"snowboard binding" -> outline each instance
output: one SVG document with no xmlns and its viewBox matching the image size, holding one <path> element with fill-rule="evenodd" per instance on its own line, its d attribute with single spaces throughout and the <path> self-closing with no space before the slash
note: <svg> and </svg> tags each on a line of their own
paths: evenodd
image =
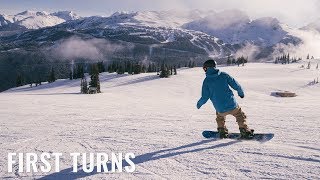
<svg viewBox="0 0 320 180">
<path fill-rule="evenodd" d="M 225 128 L 218 128 L 219 137 L 222 139 L 224 138 L 228 138 L 228 129 L 224 127 Z"/>
<path fill-rule="evenodd" d="M 252 129 L 239 128 L 240 132 L 240 139 L 253 139 L 254 137 L 254 130 Z"/>
</svg>

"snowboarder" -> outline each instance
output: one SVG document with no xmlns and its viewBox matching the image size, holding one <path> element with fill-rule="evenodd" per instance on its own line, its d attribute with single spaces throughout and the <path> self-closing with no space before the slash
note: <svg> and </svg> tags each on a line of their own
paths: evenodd
<svg viewBox="0 0 320 180">
<path fill-rule="evenodd" d="M 209 99 L 212 101 L 213 105 L 216 110 L 216 120 L 218 127 L 218 131 L 221 138 L 228 138 L 228 130 L 225 125 L 226 115 L 233 115 L 236 119 L 239 126 L 240 133 L 242 138 L 248 139 L 253 138 L 254 134 L 253 133 L 254 130 L 250 129 L 249 128 L 246 122 L 246 116 L 239 105 L 237 103 L 233 93 L 229 86 L 236 90 L 238 94 L 241 98 L 244 98 L 244 93 L 239 83 L 232 77 L 226 73 L 222 72 L 216 68 L 217 62 L 211 59 L 206 61 L 203 65 L 203 69 L 206 73 L 206 77 L 203 82 L 202 91 L 202 95 L 197 104 L 197 108 L 200 109 Z"/>
</svg>

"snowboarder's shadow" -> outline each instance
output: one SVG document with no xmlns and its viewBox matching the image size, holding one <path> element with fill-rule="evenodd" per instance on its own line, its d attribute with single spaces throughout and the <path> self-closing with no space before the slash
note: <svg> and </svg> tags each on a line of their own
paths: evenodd
<svg viewBox="0 0 320 180">
<path fill-rule="evenodd" d="M 202 141 L 189 144 L 181 146 L 174 148 L 165 149 L 148 153 L 136 156 L 133 161 L 135 163 L 136 169 L 140 168 L 137 165 L 150 161 L 162 159 L 171 157 L 184 154 L 197 152 L 202 151 L 208 149 L 213 149 L 231 145 L 236 143 L 240 141 L 232 141 L 224 143 L 222 143 L 210 146 L 201 147 L 197 147 L 197 146 L 206 144 L 218 140 L 202 140 Z M 73 171 L 73 167 L 68 168 L 58 172 L 47 175 L 39 179 L 75 179 L 88 177 L 100 173 L 96 171 L 98 170 L 96 166 L 93 171 L 90 173 L 85 173 L 82 169 L 82 165 L 78 167 L 78 172 L 71 172 Z M 109 172 L 111 169 L 111 163 L 108 163 L 107 165 Z M 123 162 L 123 167 L 128 166 L 130 165 L 124 161 Z M 104 174 L 108 175 L 108 172 Z"/>
</svg>

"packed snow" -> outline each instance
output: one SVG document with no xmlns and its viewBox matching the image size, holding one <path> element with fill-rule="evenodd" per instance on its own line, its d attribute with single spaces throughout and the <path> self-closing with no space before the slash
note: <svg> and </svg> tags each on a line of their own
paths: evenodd
<svg viewBox="0 0 320 180">
<path fill-rule="evenodd" d="M 245 99 L 236 98 L 248 117 L 248 125 L 260 133 L 274 133 L 275 137 L 271 141 L 264 143 L 249 141 L 204 139 L 201 134 L 203 130 L 216 130 L 215 112 L 209 101 L 201 110 L 196 109 L 196 102 L 200 96 L 202 82 L 205 76 L 201 68 L 185 69 L 180 69 L 177 76 L 172 76 L 166 79 L 161 79 L 152 73 L 136 75 L 121 75 L 105 73 L 100 75 L 101 87 L 103 93 L 91 95 L 79 94 L 80 88 L 80 80 L 59 80 L 53 83 L 34 87 L 25 86 L 9 90 L 0 94 L 0 121 L 1 125 L 0 138 L 0 178 L 10 178 L 25 179 L 42 177 L 46 179 L 57 178 L 87 178 L 98 179 L 102 178 L 137 179 L 297 179 L 320 179 L 320 126 L 319 122 L 320 112 L 320 84 L 309 83 L 320 76 L 320 72 L 315 68 L 317 61 L 312 59 L 311 69 L 300 68 L 302 64 L 292 64 L 288 65 L 251 63 L 239 67 L 235 66 L 219 67 L 224 71 L 236 78 L 243 87 L 245 92 Z M 78 152 L 131 152 L 135 153 L 136 172 L 130 173 L 72 173 L 72 165 L 70 159 L 62 159 L 61 172 L 55 173 L 19 173 L 15 165 L 13 173 L 7 173 L 7 156 L 8 152 L 33 152 L 37 153 L 48 152 L 59 152 L 63 153 Z M 292 98 L 283 98 L 272 96 L 273 92 L 286 90 L 294 92 L 299 96 Z M 227 125 L 230 132 L 239 132 L 234 117 L 227 117 Z"/>
</svg>

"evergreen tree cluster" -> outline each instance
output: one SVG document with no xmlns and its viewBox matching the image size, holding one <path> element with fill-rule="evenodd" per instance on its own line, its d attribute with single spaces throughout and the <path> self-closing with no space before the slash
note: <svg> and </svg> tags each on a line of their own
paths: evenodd
<svg viewBox="0 0 320 180">
<path fill-rule="evenodd" d="M 163 63 L 162 64 L 160 70 L 160 72 L 158 72 L 159 77 L 162 78 L 167 78 L 171 76 L 172 75 L 177 75 L 177 69 L 175 64 L 174 66 Z"/>
<path fill-rule="evenodd" d="M 22 73 L 18 73 L 17 77 L 16 78 L 16 87 L 22 86 L 28 84 L 25 79 L 25 78 Z M 46 79 L 48 83 L 51 83 L 56 81 L 57 80 L 55 71 L 53 67 L 50 70 L 50 71 L 47 76 L 47 79 Z M 30 82 L 29 81 L 31 88 L 33 84 L 33 83 L 37 86 L 42 84 L 41 76 L 39 75 L 34 77 L 32 78 L 34 79 L 29 80 Z M 45 75 L 44 77 L 46 77 Z"/>
<path fill-rule="evenodd" d="M 314 56 L 311 56 L 311 58 L 310 57 L 310 55 L 308 54 L 306 59 L 315 59 L 314 58 Z"/>
<path fill-rule="evenodd" d="M 158 68 L 156 64 L 151 62 L 147 65 L 143 63 L 128 61 L 122 62 L 124 61 L 114 61 L 107 67 L 107 71 L 110 73 L 117 72 L 115 73 L 122 74 L 126 73 L 131 74 L 137 74 L 144 73 L 149 72 L 147 73 L 153 72 L 157 72 Z"/>
<path fill-rule="evenodd" d="M 196 67 L 196 65 L 195 61 L 191 61 L 191 60 L 185 64 L 185 67 L 192 68 Z M 180 64 L 179 63 L 178 68 L 180 68 Z"/>
<path fill-rule="evenodd" d="M 228 66 L 232 65 L 236 65 L 240 66 L 241 63 L 244 67 L 245 62 L 246 63 L 248 63 L 248 57 L 246 58 L 243 56 L 239 57 L 236 59 L 233 57 L 232 59 L 229 55 L 227 59 L 227 64 Z"/>
<path fill-rule="evenodd" d="M 82 94 L 86 94 L 101 93 L 100 86 L 100 81 L 99 74 L 105 70 L 103 64 L 104 63 L 99 62 L 95 64 L 90 64 L 90 70 L 89 75 L 90 73 L 90 78 L 89 87 L 87 81 L 85 76 L 84 76 L 81 78 L 80 91 Z"/>
<path fill-rule="evenodd" d="M 281 63 L 282 64 L 286 64 L 295 63 L 303 59 L 301 58 L 291 57 L 290 59 L 290 55 L 289 52 L 286 56 L 286 54 L 284 54 L 281 56 L 276 57 L 274 63 L 277 64 Z"/>
<path fill-rule="evenodd" d="M 69 75 L 69 79 L 71 80 L 74 79 L 83 78 L 84 76 L 84 65 L 82 64 L 77 64 L 74 68 L 73 66 L 73 71 L 70 71 Z"/>
<path fill-rule="evenodd" d="M 236 62 L 239 67 L 241 63 L 243 67 L 245 63 L 248 63 L 248 57 L 246 58 L 243 56 L 239 57 L 238 57 L 236 61 Z"/>
</svg>

